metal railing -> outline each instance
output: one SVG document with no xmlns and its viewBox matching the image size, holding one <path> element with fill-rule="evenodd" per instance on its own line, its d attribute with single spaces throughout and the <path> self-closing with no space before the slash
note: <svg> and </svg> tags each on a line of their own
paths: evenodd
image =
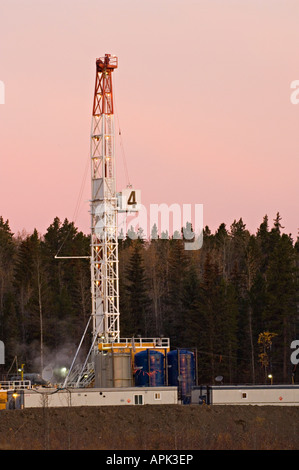
<svg viewBox="0 0 299 470">
<path fill-rule="evenodd" d="M 136 337 L 132 338 L 120 338 L 117 342 L 113 343 L 109 343 L 108 347 L 113 349 L 113 347 L 117 348 L 121 346 L 124 347 L 130 347 L 134 348 L 134 346 L 138 348 L 146 348 L 150 346 L 148 345 L 154 345 L 152 346 L 156 348 L 167 349 L 170 347 L 170 339 L 168 338 L 151 338 Z"/>
<path fill-rule="evenodd" d="M 10 381 L 0 381 L 0 389 L 7 390 L 11 389 L 18 390 L 30 389 L 31 387 L 31 381 L 29 380 L 14 380 Z"/>
</svg>

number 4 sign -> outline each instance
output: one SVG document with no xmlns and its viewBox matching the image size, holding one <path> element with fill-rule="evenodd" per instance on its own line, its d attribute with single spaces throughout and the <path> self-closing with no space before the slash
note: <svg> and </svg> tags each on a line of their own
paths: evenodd
<svg viewBox="0 0 299 470">
<path fill-rule="evenodd" d="M 140 208 L 141 200 L 141 192 L 140 190 L 136 190 L 132 188 L 126 188 L 120 193 L 118 193 L 118 210 L 121 212 L 138 212 Z"/>
</svg>

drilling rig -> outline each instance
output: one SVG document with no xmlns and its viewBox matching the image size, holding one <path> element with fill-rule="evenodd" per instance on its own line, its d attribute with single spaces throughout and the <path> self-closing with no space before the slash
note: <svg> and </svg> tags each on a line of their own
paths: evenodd
<svg viewBox="0 0 299 470">
<path fill-rule="evenodd" d="M 104 58 L 96 59 L 96 79 L 94 97 L 92 121 L 91 148 L 91 189 L 92 193 L 91 206 L 91 281 L 92 303 L 93 336 L 97 336 L 106 343 L 118 341 L 120 336 L 119 323 L 119 298 L 118 255 L 117 210 L 117 205 L 115 159 L 115 137 L 114 114 L 112 82 L 112 72 L 117 68 L 118 62 L 117 58 L 106 54 Z"/>
<path fill-rule="evenodd" d="M 112 75 L 118 65 L 118 57 L 108 54 L 104 56 L 96 60 L 96 75 L 92 117 L 91 148 L 91 252 L 90 260 L 91 266 L 91 285 L 92 307 L 90 319 L 92 323 L 92 342 L 84 364 L 79 370 L 75 382 L 71 378 L 72 369 L 89 324 L 87 325 L 64 385 L 73 383 L 77 386 L 85 386 L 92 382 L 97 387 L 121 387 L 133 385 L 133 366 L 135 353 L 146 350 L 155 349 L 161 350 L 166 355 L 170 348 L 169 338 L 144 338 L 138 337 L 121 339 L 120 334 L 119 290 L 118 255 L 118 212 L 132 213 L 137 211 L 140 204 L 140 191 L 134 189 L 130 186 L 118 193 L 116 189 L 115 133 Z"/>
</svg>

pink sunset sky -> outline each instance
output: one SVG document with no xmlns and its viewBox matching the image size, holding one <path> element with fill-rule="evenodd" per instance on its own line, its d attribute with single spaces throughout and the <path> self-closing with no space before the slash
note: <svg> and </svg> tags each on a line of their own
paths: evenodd
<svg viewBox="0 0 299 470">
<path fill-rule="evenodd" d="M 122 142 L 116 139 L 117 185 L 119 191 L 128 184 L 121 147 L 123 143 L 130 183 L 141 191 L 143 204 L 203 204 L 204 222 L 214 232 L 222 222 L 229 226 L 241 217 L 249 230 L 254 234 L 267 213 L 271 227 L 277 212 L 281 213 L 283 229 L 296 239 L 299 225 L 298 203 L 299 195 L 299 106 L 291 102 L 291 82 L 299 79 L 299 0 L 0 0 L 0 81 L 5 84 L 5 104 L 0 104 L 0 216 L 8 220 L 13 232 L 38 230 L 43 235 L 56 216 L 73 220 L 78 228 L 88 234 L 90 225 L 89 204 L 90 194 L 89 147 L 96 58 L 112 53 L 118 57 L 119 67 L 113 74 L 117 116 L 116 123 L 121 128 Z"/>
</svg>

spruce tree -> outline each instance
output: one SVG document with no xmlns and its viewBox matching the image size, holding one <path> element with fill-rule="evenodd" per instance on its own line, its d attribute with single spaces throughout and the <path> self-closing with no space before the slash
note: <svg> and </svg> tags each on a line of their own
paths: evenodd
<svg viewBox="0 0 299 470">
<path fill-rule="evenodd" d="M 184 249 L 184 241 L 181 239 L 173 239 L 169 240 L 161 240 L 161 243 L 165 242 L 169 244 L 167 263 L 168 270 L 167 273 L 167 290 L 165 298 L 165 302 L 164 319 L 163 319 L 165 335 L 170 338 L 173 347 L 180 347 L 184 326 L 184 315 L 183 292 L 183 285 L 187 267 L 187 253 Z M 188 251 L 188 256 L 191 254 Z"/>
<path fill-rule="evenodd" d="M 128 266 L 126 272 L 126 278 L 127 300 L 128 310 L 127 315 L 123 312 L 124 315 L 122 319 L 121 328 L 127 334 L 125 335 L 134 336 L 140 335 L 145 338 L 150 332 L 151 322 L 150 324 L 149 309 L 149 298 L 147 288 L 147 282 L 142 251 L 143 249 L 143 244 L 141 240 L 138 239 L 132 242 L 131 253 Z"/>
<path fill-rule="evenodd" d="M 4 342 L 5 346 L 5 356 L 6 362 L 11 361 L 15 353 L 15 345 L 17 338 L 17 324 L 15 314 L 14 303 L 13 280 L 13 274 L 16 252 L 16 244 L 8 220 L 5 221 L 1 215 L 0 220 L 0 340 Z"/>
<path fill-rule="evenodd" d="M 288 381 L 290 378 L 290 369 L 291 365 L 289 359 L 290 345 L 296 331 L 297 313 L 298 289 L 298 276 L 294 249 L 291 237 L 285 234 L 281 235 L 278 227 L 274 226 L 272 233 L 273 246 L 269 258 L 269 263 L 266 275 L 266 302 L 263 314 L 264 331 L 270 331 L 278 335 L 273 344 L 273 374 L 279 380 Z"/>
<path fill-rule="evenodd" d="M 27 370 L 31 367 L 37 367 L 38 372 L 42 372 L 44 361 L 44 356 L 46 340 L 46 332 L 48 331 L 47 318 L 49 314 L 47 274 L 42 251 L 42 242 L 36 228 L 32 235 L 28 235 L 20 244 L 15 269 L 15 278 L 14 283 L 16 290 L 16 299 L 17 313 L 21 329 L 22 345 L 27 344 L 27 348 L 19 348 L 18 351 L 26 365 Z"/>
</svg>

